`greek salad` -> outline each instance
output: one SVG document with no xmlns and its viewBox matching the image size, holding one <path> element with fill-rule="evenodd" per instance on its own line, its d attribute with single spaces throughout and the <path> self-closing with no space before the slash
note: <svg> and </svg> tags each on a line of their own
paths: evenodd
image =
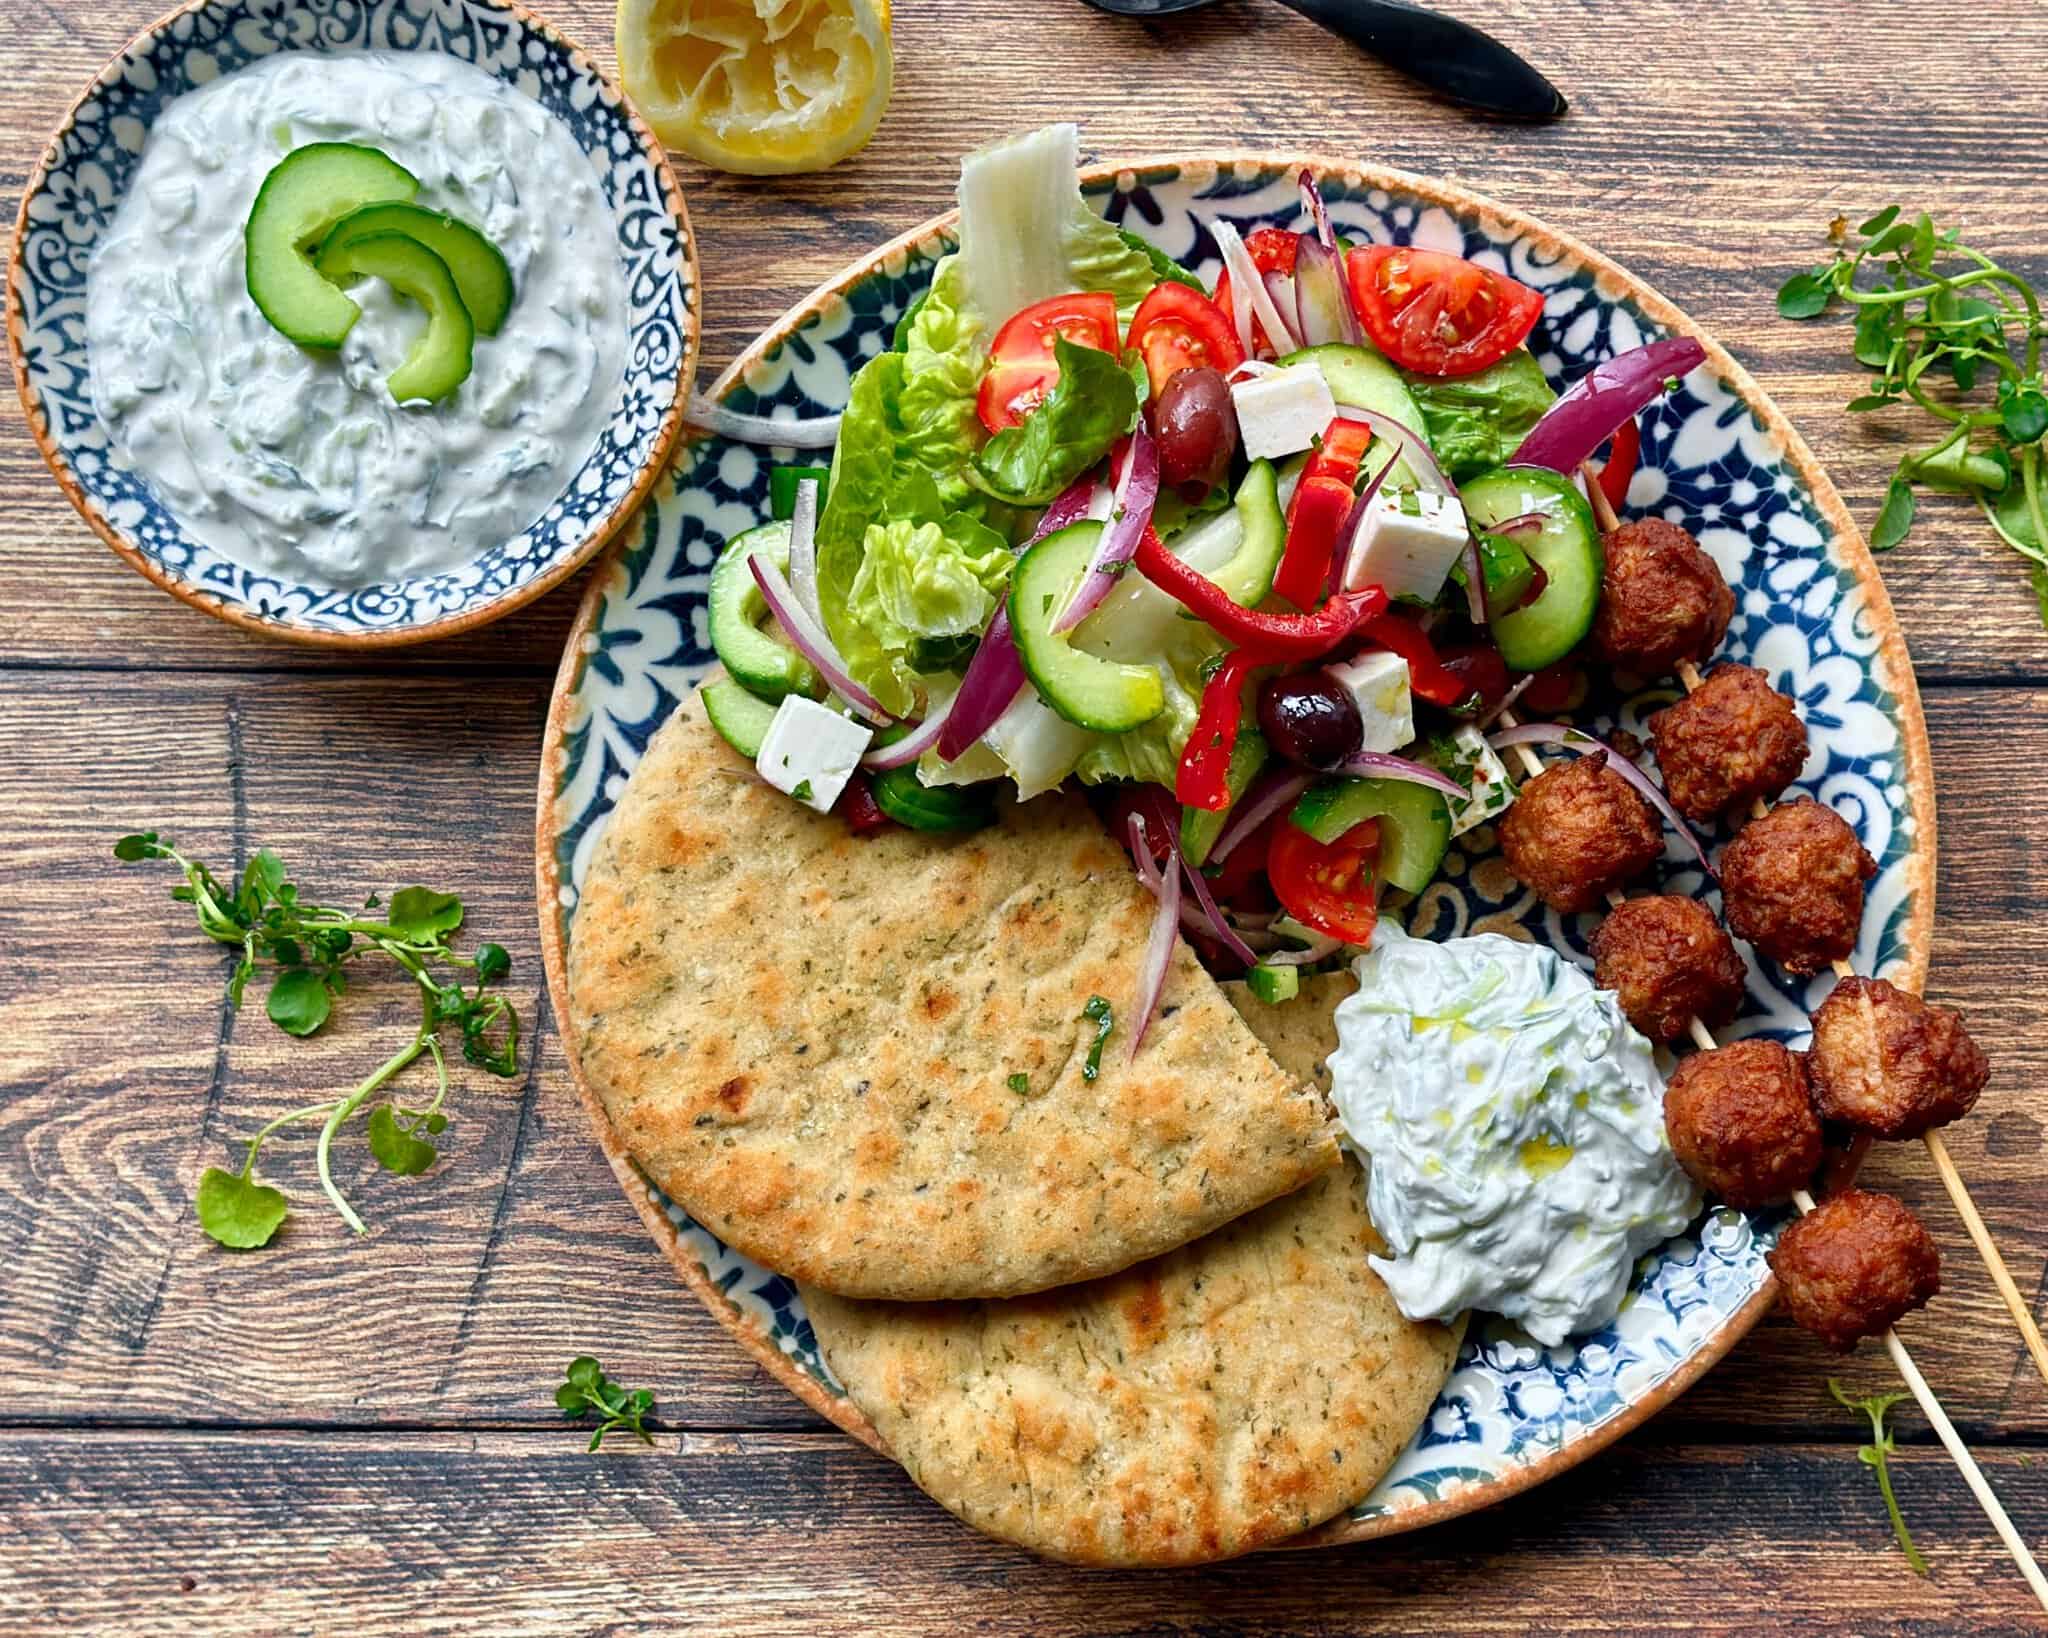
<svg viewBox="0 0 2048 1638">
<path fill-rule="evenodd" d="M 1224 269 L 1214 285 L 1090 209 L 1077 183 L 1078 130 L 1063 124 L 975 152 L 962 165 L 958 242 L 882 353 L 855 375 L 828 465 L 776 468 L 773 518 L 729 540 L 710 579 L 709 635 L 727 674 L 703 693 L 712 724 L 772 784 L 856 830 L 968 831 L 993 822 L 999 794 L 1025 801 L 1073 782 L 1091 788 L 1160 904 L 1152 961 L 1154 998 L 1177 932 L 1270 1001 L 1292 997 L 1302 971 L 1370 941 L 1383 893 L 1425 889 L 1457 834 L 1500 815 L 1515 790 L 1483 731 L 1517 697 L 1556 710 L 1600 599 L 1603 548 L 1578 468 L 1613 440 L 1599 483 L 1618 501 L 1637 460 L 1635 414 L 1703 356 L 1692 340 L 1663 341 L 1600 366 L 1559 399 L 1527 346 L 1544 300 L 1499 269 L 1433 249 L 1343 240 L 1305 170 L 1301 230 L 1204 225 Z"/>
</svg>

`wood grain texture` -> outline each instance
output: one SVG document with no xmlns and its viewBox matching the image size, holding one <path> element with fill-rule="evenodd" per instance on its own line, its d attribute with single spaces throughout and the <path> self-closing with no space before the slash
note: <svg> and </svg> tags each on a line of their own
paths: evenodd
<svg viewBox="0 0 2048 1638">
<path fill-rule="evenodd" d="M 174 605 L 107 553 L 59 497 L 13 409 L 0 416 L 0 896 L 0 1622 L 4 1632 L 863 1632 L 1755 1631 L 1760 1621 L 1838 1631 L 2021 1631 L 2029 1606 L 1958 1481 L 1911 1416 L 1899 1486 L 1937 1575 L 1920 1583 L 1892 1555 L 1853 1424 L 1822 1396 L 1830 1370 L 1872 1390 L 1889 1374 L 1874 1354 L 1843 1365 L 1774 1318 L 1673 1410 L 1609 1455 L 1503 1510 L 1378 1546 L 1155 1579 L 1054 1570 L 974 1538 L 767 1380 L 675 1286 L 591 1143 L 540 1001 L 531 900 L 531 803 L 540 720 L 575 586 L 479 634 L 371 662 L 259 641 Z M 871 149 L 824 177 L 745 180 L 680 165 L 703 255 L 710 369 L 857 253 L 949 204 L 954 156 L 996 130 L 1072 116 L 1105 158 L 1224 146 L 1326 150 L 1454 178 L 1608 250 L 1718 334 L 1788 412 L 1865 519 L 1898 453 L 1893 431 L 1840 413 L 1858 387 L 1843 328 L 1779 321 L 1775 285 L 1816 256 L 1827 218 L 1898 199 L 1964 222 L 1984 246 L 2048 277 L 2048 10 L 2015 0 L 1950 11 L 1817 0 L 1502 0 L 1451 7 L 1529 52 L 1575 99 L 1572 118 L 1541 130 L 1499 126 L 1442 108 L 1267 0 L 1228 0 L 1169 27 L 1111 19 L 1064 0 L 903 0 L 896 105 Z M 341 1175 L 374 1232 L 354 1242 L 310 1187 L 310 1138 L 286 1136 L 263 1162 L 299 1210 L 273 1254 L 229 1258 L 201 1238 L 187 1205 L 196 1174 L 265 1117 L 346 1083 L 410 1025 L 398 987 L 366 986 L 331 1039 L 300 1045 L 221 1004 L 225 964 L 149 871 L 108 858 L 111 837 L 147 823 L 224 867 L 267 843 L 334 897 L 421 880 L 464 892 L 475 933 L 507 943 L 538 1048 L 518 1083 L 463 1074 L 446 1159 L 423 1179 L 383 1178 L 351 1146 Z M 1997 1057 L 1994 1087 L 1950 1142 L 2023 1286 L 2041 1296 L 2048 1232 L 2039 1209 L 2048 1090 L 2048 864 L 2035 815 L 2048 805 L 2048 645 L 2017 567 L 1958 504 L 1939 501 L 1884 568 L 1927 689 L 1943 827 L 1933 993 L 1966 1006 Z M 2029 1537 L 2048 1536 L 2048 1405 L 1918 1150 L 1881 1150 L 1867 1175 L 1920 1207 L 1949 1255 L 1944 1297 L 1903 1332 Z M 156 4 L 34 0 L 9 8 L 0 81 L 0 186 L 11 208 L 51 124 Z M 590 1459 L 548 1398 L 561 1363 L 585 1349 L 661 1401 L 661 1448 Z M 609 0 L 544 0 L 545 11 L 610 66 Z"/>
</svg>

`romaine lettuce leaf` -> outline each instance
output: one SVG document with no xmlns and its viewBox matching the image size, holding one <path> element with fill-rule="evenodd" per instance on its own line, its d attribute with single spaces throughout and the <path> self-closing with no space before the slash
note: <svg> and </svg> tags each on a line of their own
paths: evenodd
<svg viewBox="0 0 2048 1638">
<path fill-rule="evenodd" d="M 1530 429 L 1557 398 L 1528 349 L 1519 348 L 1485 370 L 1463 378 L 1428 378 L 1403 371 L 1404 382 L 1424 413 L 1423 431 L 1440 463 L 1455 483 L 1506 462 Z"/>
<path fill-rule="evenodd" d="M 979 633 L 993 614 L 1016 561 L 1005 538 L 976 519 L 955 512 L 944 528 L 937 522 L 915 523 L 907 519 L 871 524 L 865 532 L 863 553 L 850 590 L 847 615 L 875 639 L 899 685 L 908 690 L 916 686 L 920 640 L 955 638 Z"/>
<path fill-rule="evenodd" d="M 976 396 L 986 360 L 984 326 L 965 309 L 963 298 L 964 275 L 959 257 L 951 256 L 938 263 L 931 284 L 908 329 L 903 350 L 904 372 L 900 409 L 904 446 L 935 478 L 942 497 L 957 505 L 967 496 L 964 468 L 986 439 L 976 411 Z"/>
<path fill-rule="evenodd" d="M 1076 344 L 1059 335 L 1053 351 L 1060 374 L 1050 393 L 1020 424 L 992 436 L 974 460 L 967 479 L 988 494 L 1015 506 L 1044 506 L 1106 457 L 1112 445 L 1131 432 L 1143 408 L 1149 385 L 1145 365 L 1134 354 L 1128 363 L 1100 350 Z"/>
</svg>

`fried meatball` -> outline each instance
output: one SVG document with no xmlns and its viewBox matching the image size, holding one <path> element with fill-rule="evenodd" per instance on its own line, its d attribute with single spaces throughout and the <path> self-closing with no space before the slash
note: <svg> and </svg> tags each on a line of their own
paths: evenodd
<svg viewBox="0 0 2048 1638">
<path fill-rule="evenodd" d="M 1706 661 L 1720 644 L 1734 611 L 1734 595 L 1718 568 L 1687 530 L 1661 518 L 1646 518 L 1623 523 L 1603 536 L 1604 565 L 1600 600 L 1591 635 L 1595 653 L 1608 662 L 1644 676 L 1666 675 L 1682 660 Z"/>
<path fill-rule="evenodd" d="M 1763 670 L 1726 662 L 1714 668 L 1697 690 L 1650 717 L 1650 733 L 1669 797 L 1680 813 L 1705 824 L 1756 799 L 1773 800 L 1799 773 L 1809 752 L 1804 727 L 1792 700 L 1772 688 Z"/>
<path fill-rule="evenodd" d="M 1778 1279 L 1790 1316 L 1834 1350 L 1848 1353 L 1861 1338 L 1880 1335 L 1911 1310 L 1925 1305 L 1940 1289 L 1940 1255 L 1925 1227 L 1907 1207 L 1893 1197 L 1852 1188 L 1831 1196 L 1786 1229 L 1767 1260 Z"/>
<path fill-rule="evenodd" d="M 1860 930 L 1864 901 L 1864 884 L 1878 869 L 1849 824 L 1830 808 L 1803 798 L 1779 805 L 1744 827 L 1723 853 L 1720 872 L 1725 911 L 1730 928 L 1790 974 L 1813 974 L 1852 953 Z"/>
<path fill-rule="evenodd" d="M 1843 979 L 1814 1015 L 1810 1066 L 1816 1105 L 1822 1115 L 1888 1140 L 1913 1137 L 1965 1115 L 1975 1104 L 1989 1076 L 1989 1063 L 1953 1008 L 1933 1005 L 1884 981 L 1852 977 Z"/>
<path fill-rule="evenodd" d="M 1694 899 L 1678 896 L 1652 896 L 1625 901 L 1603 921 L 1591 941 L 1598 987 L 1615 991 L 1630 1022 L 1651 1040 L 1669 1042 L 1686 1032 L 1688 1020 L 1695 1016 L 1710 1027 L 1731 1021 L 1741 1005 L 1746 970 L 1729 937 L 1711 913 Z"/>
<path fill-rule="evenodd" d="M 1801 1058 L 1774 1040 L 1752 1039 L 1683 1057 L 1667 1086 L 1664 1103 L 1666 1131 L 1676 1160 L 1703 1190 L 1737 1208 L 1750 1209 L 1783 1202 L 1811 1180 L 1823 1157 L 1822 1128 L 1810 1100 L 1807 1077 Z"/>
<path fill-rule="evenodd" d="M 1499 822 L 1499 838 L 1508 869 L 1546 904 L 1563 914 L 1584 911 L 1602 903 L 1606 894 L 1647 871 L 1663 851 L 1662 828 L 1656 812 L 1624 778 L 1607 767 L 1608 753 L 1603 749 L 1572 761 L 1554 763 L 1527 784 Z"/>
</svg>

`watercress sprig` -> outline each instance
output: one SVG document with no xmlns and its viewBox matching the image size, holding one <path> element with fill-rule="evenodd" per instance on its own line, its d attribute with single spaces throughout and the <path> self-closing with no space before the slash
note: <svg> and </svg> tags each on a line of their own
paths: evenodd
<svg viewBox="0 0 2048 1638">
<path fill-rule="evenodd" d="M 556 1404 L 570 1418 L 595 1412 L 601 1419 L 586 1448 L 593 1453 L 599 1449 L 606 1433 L 624 1429 L 651 1446 L 653 1440 L 643 1423 L 655 1404 L 652 1393 L 644 1389 L 627 1392 L 605 1374 L 596 1358 L 581 1355 L 568 1365 L 564 1381 L 555 1391 Z"/>
<path fill-rule="evenodd" d="M 438 1158 L 433 1141 L 447 1126 L 448 1063 L 439 1038 L 445 1027 L 455 1027 L 465 1061 L 508 1079 L 518 1073 L 519 1019 L 508 997 L 488 991 L 511 971 L 509 954 L 497 943 L 482 943 L 471 956 L 457 953 L 447 941 L 464 920 L 460 897 L 417 886 L 400 889 L 385 905 L 373 894 L 359 912 L 305 902 L 276 854 L 263 849 L 227 884 L 150 831 L 120 838 L 113 851 L 123 861 L 169 860 L 185 876 L 171 898 L 191 905 L 202 933 L 241 952 L 228 983 L 229 1004 L 240 1008 L 246 987 L 265 962 L 277 970 L 266 995 L 265 1012 L 278 1029 L 296 1037 L 311 1036 L 327 1023 L 355 962 L 374 954 L 390 959 L 412 979 L 420 995 L 421 1017 L 414 1036 L 347 1093 L 279 1116 L 253 1135 L 238 1173 L 209 1166 L 202 1175 L 194 1203 L 204 1232 L 223 1245 L 244 1250 L 267 1245 L 289 1213 L 285 1194 L 255 1178 L 256 1163 L 265 1141 L 288 1124 L 320 1120 L 315 1162 L 321 1188 L 342 1218 L 359 1235 L 368 1229 L 332 1179 L 332 1150 L 339 1132 L 362 1107 L 423 1055 L 432 1058 L 436 1080 L 433 1097 L 418 1107 L 390 1096 L 370 1110 L 366 1134 L 371 1153 L 384 1168 L 401 1176 L 422 1173 Z"/>
<path fill-rule="evenodd" d="M 1971 496 L 2000 539 L 2027 560 L 2043 623 L 2048 623 L 2048 381 L 2043 372 L 2043 342 L 2048 336 L 2039 295 L 2027 279 L 1961 242 L 1959 229 L 1938 230 L 1925 212 L 1909 218 L 1894 204 L 1851 229 L 1839 218 L 1833 225 L 1834 259 L 1786 281 L 1776 298 L 1781 315 L 1801 320 L 1819 317 L 1839 301 L 1854 312 L 1853 356 L 1875 374 L 1870 390 L 1849 401 L 1848 410 L 1861 415 L 1909 403 L 1942 425 L 1934 441 L 1902 457 L 1870 533 L 1872 548 L 1885 551 L 1905 538 L 1916 517 L 1915 486 Z"/>
<path fill-rule="evenodd" d="M 1873 1469 L 1897 1540 L 1911 1568 L 1922 1577 L 1930 1575 L 1929 1567 L 1913 1541 L 1894 1496 L 1888 1472 L 1887 1457 L 1895 1451 L 1894 1435 L 1885 1425 L 1885 1418 L 1892 1406 L 1910 1396 L 1902 1391 L 1873 1395 L 1860 1399 L 1851 1399 L 1837 1380 L 1829 1377 L 1826 1386 L 1835 1400 L 1851 1413 L 1860 1412 L 1868 1417 L 1872 1432 L 1872 1442 L 1858 1448 L 1858 1459 Z"/>
</svg>

